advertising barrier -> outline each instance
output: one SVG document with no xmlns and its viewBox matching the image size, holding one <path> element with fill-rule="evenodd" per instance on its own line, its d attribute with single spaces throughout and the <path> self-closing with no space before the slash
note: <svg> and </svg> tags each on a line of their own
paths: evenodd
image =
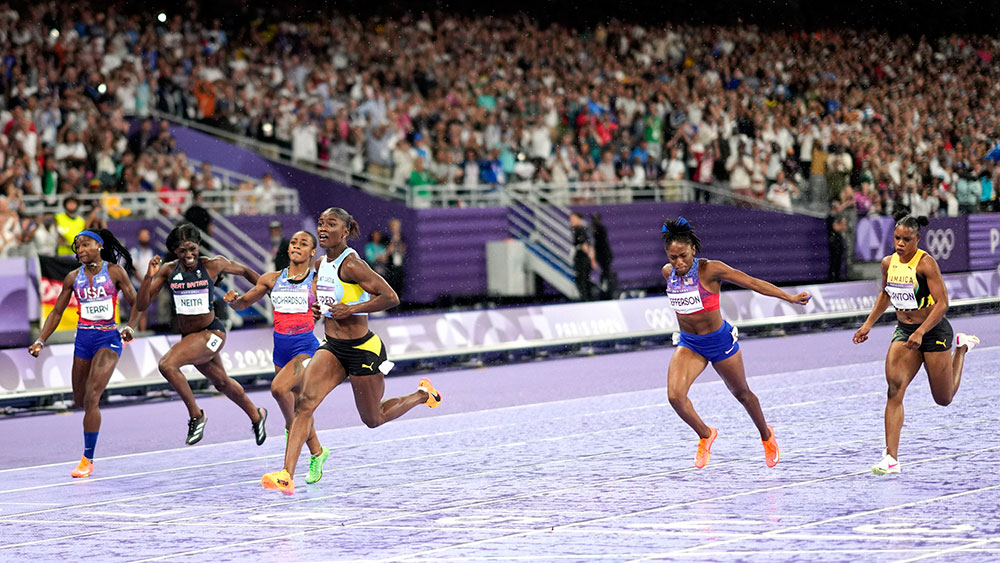
<svg viewBox="0 0 1000 563">
<path fill-rule="evenodd" d="M 526 349 L 603 340 L 625 339 L 669 334 L 677 330 L 676 318 L 665 296 L 639 299 L 551 305 L 406 316 L 373 317 L 369 326 L 385 341 L 389 358 L 398 361 L 467 355 L 503 350 Z M 809 291 L 814 297 L 804 308 L 746 290 L 724 291 L 720 302 L 723 316 L 736 326 L 756 326 L 820 320 L 866 314 L 873 305 L 879 288 L 874 280 L 834 284 L 810 285 L 784 288 L 791 293 Z M 63 392 L 71 386 L 72 344 L 47 346 L 37 360 L 23 348 L 0 350 L 0 401 L 21 396 Z M 156 368 L 159 360 L 181 336 L 155 336 L 137 339 L 126 347 L 108 387 L 112 389 L 164 383 Z M 221 357 L 229 375 L 273 375 L 271 329 L 261 328 L 234 331 L 228 335 Z M 946 275 L 945 281 L 952 304 L 1000 297 L 1000 273 L 993 271 Z M 202 377 L 188 365 L 184 373 L 193 379 Z"/>
</svg>

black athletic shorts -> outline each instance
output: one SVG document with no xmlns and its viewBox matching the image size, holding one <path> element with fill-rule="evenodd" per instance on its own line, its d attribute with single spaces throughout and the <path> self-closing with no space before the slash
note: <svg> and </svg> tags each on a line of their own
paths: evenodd
<svg viewBox="0 0 1000 563">
<path fill-rule="evenodd" d="M 954 334 L 952 327 L 947 319 L 942 319 L 939 323 L 925 334 L 919 349 L 922 352 L 938 352 L 947 351 L 951 349 Z M 913 333 L 919 328 L 920 324 L 910 324 L 897 321 L 897 326 L 893 334 L 892 342 L 906 342 Z"/>
<path fill-rule="evenodd" d="M 358 339 L 346 340 L 327 337 L 319 348 L 328 350 L 340 361 L 349 376 L 355 376 L 372 375 L 379 372 L 380 365 L 387 360 L 385 348 L 380 338 L 370 330 L 366 335 Z"/>
</svg>

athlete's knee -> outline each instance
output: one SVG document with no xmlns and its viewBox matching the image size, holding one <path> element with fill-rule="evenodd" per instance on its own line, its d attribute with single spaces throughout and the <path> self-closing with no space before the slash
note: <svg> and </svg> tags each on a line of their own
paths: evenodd
<svg viewBox="0 0 1000 563">
<path fill-rule="evenodd" d="M 891 380 L 888 381 L 887 394 L 887 400 L 902 400 L 903 388 L 899 383 Z"/>
<path fill-rule="evenodd" d="M 953 399 L 954 393 L 948 392 L 947 394 L 943 392 L 936 393 L 931 393 L 937 405 L 942 406 L 946 406 L 950 405 Z"/>
<path fill-rule="evenodd" d="M 83 400 L 83 404 L 77 406 L 81 406 L 87 411 L 91 411 L 99 408 L 100 398 L 101 400 L 102 393 L 96 392 L 87 392 Z"/>
<path fill-rule="evenodd" d="M 687 404 L 688 400 L 687 395 L 683 391 L 679 390 L 668 389 L 668 400 L 672 407 L 676 409 L 680 408 Z"/>
<path fill-rule="evenodd" d="M 362 413 L 361 418 L 363 422 L 367 427 L 372 429 L 376 428 L 381 425 L 385 422 L 384 417 L 381 416 L 381 413 L 373 414 L 366 414 Z"/>
<path fill-rule="evenodd" d="M 176 373 L 177 369 L 167 357 L 162 357 L 158 363 L 158 369 L 161 375 L 165 377 L 169 377 Z"/>
<path fill-rule="evenodd" d="M 296 417 L 303 415 L 312 415 L 320 403 L 320 400 L 305 395 L 301 395 L 297 400 L 295 406 L 295 411 Z"/>
<path fill-rule="evenodd" d="M 271 383 L 270 390 L 272 395 L 276 400 L 280 400 L 287 396 L 291 391 L 291 386 L 286 383 L 284 383 L 277 379 L 273 379 Z"/>
<path fill-rule="evenodd" d="M 744 389 L 731 391 L 733 395 L 741 404 L 745 405 L 751 402 L 756 399 L 755 395 L 747 388 Z"/>
</svg>

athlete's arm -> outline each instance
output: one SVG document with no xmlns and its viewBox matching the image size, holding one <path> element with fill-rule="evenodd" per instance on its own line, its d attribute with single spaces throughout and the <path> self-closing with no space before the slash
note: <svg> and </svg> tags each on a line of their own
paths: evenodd
<svg viewBox="0 0 1000 563">
<path fill-rule="evenodd" d="M 210 259 L 204 259 L 204 263 L 212 279 L 216 279 L 220 273 L 225 273 L 239 275 L 243 277 L 252 284 L 256 285 L 259 279 L 260 275 L 251 268 L 240 263 L 231 260 L 223 256 L 219 255 Z"/>
<path fill-rule="evenodd" d="M 124 298 L 134 310 L 136 300 L 136 291 L 129 276 L 121 266 L 116 264 L 109 264 L 109 274 L 115 283 L 116 290 L 122 291 Z M 121 335 L 124 342 L 130 342 L 133 338 L 135 325 L 128 324 L 121 329 Z M 145 313 L 140 313 L 136 318 L 137 321 Z M 129 320 L 132 320 L 133 316 L 130 312 Z"/>
<path fill-rule="evenodd" d="M 873 326 L 885 311 L 890 303 L 890 299 L 885 290 L 887 282 L 887 274 L 892 255 L 883 258 L 881 265 L 882 275 L 880 290 L 873 308 L 865 322 L 856 332 L 852 339 L 855 344 L 862 343 L 868 339 L 868 334 Z"/>
<path fill-rule="evenodd" d="M 779 288 L 771 283 L 751 276 L 720 261 L 713 260 L 706 263 L 706 271 L 708 279 L 726 281 L 753 291 L 763 295 L 778 298 L 795 304 L 806 305 L 812 296 L 807 292 L 792 295 Z"/>
<path fill-rule="evenodd" d="M 147 309 L 153 298 L 157 296 L 165 283 L 166 277 L 173 269 L 175 261 L 166 264 L 161 267 L 162 258 L 155 254 L 150 261 L 144 278 L 137 293 L 137 297 L 128 324 L 135 327 L 134 321 L 138 320 L 138 314 L 143 312 Z"/>
<path fill-rule="evenodd" d="M 30 346 L 28 350 L 31 355 L 37 357 L 46 341 L 56 329 L 60 322 L 66 307 L 73 295 L 75 279 L 79 272 L 79 268 L 69 273 L 64 280 L 61 291 L 53 308 L 46 319 L 38 339 Z"/>
<path fill-rule="evenodd" d="M 672 272 L 673 268 L 671 264 L 667 263 L 661 268 L 661 273 L 665 280 L 669 281 L 669 278 Z"/>
<path fill-rule="evenodd" d="M 369 313 L 383 311 L 398 305 L 400 301 L 396 293 L 382 277 L 372 270 L 366 262 L 353 256 L 344 260 L 340 268 L 341 279 L 346 282 L 359 284 L 372 298 L 367 302 L 351 305 L 337 304 L 331 307 L 330 311 L 333 319 L 342 319 L 356 313 Z"/>
<path fill-rule="evenodd" d="M 271 291 L 281 273 L 276 271 L 263 274 L 259 278 L 255 286 L 241 296 L 234 290 L 228 291 L 223 298 L 233 309 L 238 311 L 243 310 L 260 299 Z"/>
<path fill-rule="evenodd" d="M 922 342 L 922 338 L 926 332 L 937 325 L 944 317 L 949 306 L 949 300 L 947 292 L 938 264 L 929 254 L 925 254 L 919 262 L 916 269 L 917 273 L 924 275 L 926 279 L 929 291 L 935 302 L 925 319 L 906 343 L 907 348 L 918 350 Z"/>
</svg>

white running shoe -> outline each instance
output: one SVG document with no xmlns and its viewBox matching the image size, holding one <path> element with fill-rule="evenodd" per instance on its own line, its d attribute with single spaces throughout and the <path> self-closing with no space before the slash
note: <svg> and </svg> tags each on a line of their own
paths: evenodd
<svg viewBox="0 0 1000 563">
<path fill-rule="evenodd" d="M 880 462 L 871 468 L 872 473 L 877 475 L 896 474 L 901 472 L 900 466 L 897 460 L 887 453 L 887 450 L 883 450 L 883 456 Z"/>
<path fill-rule="evenodd" d="M 963 346 L 967 346 L 967 352 L 969 352 L 976 346 L 980 343 L 980 339 L 976 336 L 963 333 L 957 333 L 956 336 L 956 346 L 959 347 Z"/>
</svg>

